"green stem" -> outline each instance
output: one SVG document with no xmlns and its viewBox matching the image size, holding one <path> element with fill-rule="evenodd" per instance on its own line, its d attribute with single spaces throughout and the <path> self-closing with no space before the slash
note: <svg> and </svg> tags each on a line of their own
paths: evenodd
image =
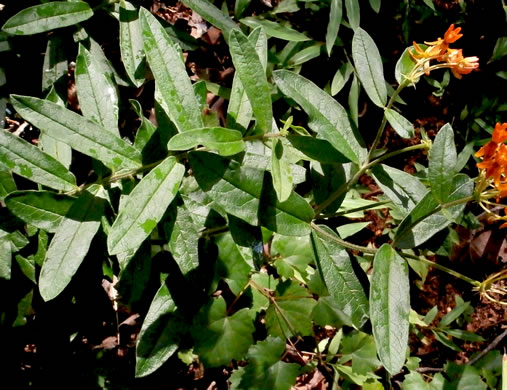
<svg viewBox="0 0 507 390">
<path fill-rule="evenodd" d="M 385 160 L 403 153 L 415 150 L 423 149 L 427 149 L 429 148 L 427 144 L 423 143 L 415 145 L 414 145 L 407 147 L 388 153 L 385 154 L 372 161 L 366 165 L 366 169 L 368 169 L 375 165 L 376 165 Z"/>
<path fill-rule="evenodd" d="M 243 137 L 243 141 L 258 140 L 262 140 L 266 138 L 272 138 L 283 137 L 283 134 L 281 133 L 267 133 L 263 134 L 255 135 Z"/>
</svg>

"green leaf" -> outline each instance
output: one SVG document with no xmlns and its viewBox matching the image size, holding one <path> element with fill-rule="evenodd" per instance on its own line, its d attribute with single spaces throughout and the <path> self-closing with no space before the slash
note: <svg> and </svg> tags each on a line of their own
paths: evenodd
<svg viewBox="0 0 507 390">
<path fill-rule="evenodd" d="M 103 189 L 97 186 L 93 186 L 81 194 L 71 207 L 65 217 L 61 222 L 48 248 L 39 279 L 40 294 L 45 301 L 49 301 L 59 295 L 70 282 L 88 252 L 91 243 L 100 226 L 100 220 L 103 216 L 106 202 L 102 197 Z"/>
<path fill-rule="evenodd" d="M 185 132 L 177 134 L 170 139 L 167 146 L 168 150 L 174 150 L 178 151 L 183 150 L 188 150 L 201 145 L 213 150 L 217 150 L 220 155 L 227 156 L 236 154 L 244 150 L 245 145 L 242 139 L 242 133 L 236 130 L 219 127 L 208 127 L 204 128 L 201 128 L 189 130 Z"/>
<path fill-rule="evenodd" d="M 276 192 L 278 201 L 283 202 L 288 199 L 292 191 L 292 186 L 293 182 L 291 169 L 282 144 L 280 140 L 274 137 L 272 144 L 272 156 L 271 163 L 272 167 L 271 171 L 273 182 L 273 186 Z"/>
<path fill-rule="evenodd" d="M 93 11 L 87 3 L 82 1 L 74 2 L 50 2 L 26 8 L 10 18 L 2 27 L 2 30 L 10 34 L 19 35 L 29 35 L 43 32 L 76 24 L 86 20 L 93 16 Z"/>
<path fill-rule="evenodd" d="M 358 163 L 366 158 L 366 151 L 360 144 L 356 138 L 351 127 L 346 110 L 339 103 L 309 80 L 295 73 L 284 70 L 278 70 L 273 73 L 273 78 L 280 89 L 283 93 L 297 102 L 309 116 L 309 120 L 308 125 L 313 131 L 317 132 L 319 137 L 328 141 L 332 146 L 349 159 L 354 162 Z"/>
<path fill-rule="evenodd" d="M 329 57 L 331 54 L 331 52 L 337 37 L 342 18 L 342 9 L 343 7 L 342 0 L 331 0 L 329 19 L 326 35 L 326 47 Z"/>
<path fill-rule="evenodd" d="M 503 36 L 498 38 L 495 45 L 492 56 L 491 57 L 488 62 L 489 63 L 500 59 L 507 55 L 507 36 Z"/>
<path fill-rule="evenodd" d="M 358 78 L 356 74 L 354 74 L 350 87 L 348 99 L 349 113 L 350 117 L 354 124 L 357 129 L 359 125 L 359 98 L 361 87 Z"/>
<path fill-rule="evenodd" d="M 1 236 L 0 239 L 0 279 L 10 280 L 11 276 L 12 252 L 12 248 L 11 243 L 7 236 Z"/>
<path fill-rule="evenodd" d="M 386 119 L 399 136 L 403 138 L 410 138 L 414 136 L 414 129 L 413 124 L 396 111 L 392 109 L 386 109 L 385 112 Z"/>
<path fill-rule="evenodd" d="M 275 295 L 266 312 L 266 326 L 269 334 L 273 336 L 277 336 L 285 339 L 290 337 L 299 335 L 304 336 L 309 336 L 313 334 L 311 315 L 316 302 L 307 289 L 294 282 L 289 280 L 278 284 Z"/>
<path fill-rule="evenodd" d="M 140 17 L 143 35 L 144 48 L 148 62 L 154 77 L 171 119 L 177 127 L 180 132 L 196 128 L 200 128 L 204 127 L 200 107 L 193 90 L 191 82 L 187 74 L 179 46 L 175 44 L 161 25 L 149 11 L 141 7 L 140 12 Z"/>
<path fill-rule="evenodd" d="M 324 225 L 318 225 L 318 231 L 315 227 L 311 236 L 319 271 L 328 289 L 330 295 L 334 298 L 340 309 L 350 318 L 352 323 L 355 327 L 359 328 L 364 324 L 368 317 L 368 301 L 364 290 L 355 272 L 350 258 L 346 250 L 334 241 L 332 237 L 337 237 L 333 231 Z"/>
<path fill-rule="evenodd" d="M 103 129 L 100 125 L 54 103 L 32 97 L 16 95 L 11 95 L 11 100 L 14 107 L 19 114 L 28 121 L 53 137 L 68 144 L 74 149 L 84 154 L 97 159 L 113 170 L 139 168 L 141 156 L 135 148 L 110 132 Z"/>
<path fill-rule="evenodd" d="M 403 383 L 403 390 L 443 390 L 442 386 L 437 387 L 436 383 L 431 383 L 427 383 L 422 375 L 415 371 L 412 371 L 406 375 L 405 375 Z M 443 376 L 439 373 L 434 376 L 434 377 L 432 382 L 435 382 L 439 379 L 436 379 L 438 374 L 438 378 L 442 378 L 442 382 L 444 380 Z"/>
<path fill-rule="evenodd" d="M 473 342 L 480 342 L 485 341 L 485 339 L 479 335 L 476 334 L 468 331 L 457 329 L 444 329 L 443 331 L 449 335 L 455 338 L 457 338 L 461 340 Z"/>
<path fill-rule="evenodd" d="M 130 99 L 129 101 L 131 105 L 141 120 L 141 124 L 137 130 L 135 138 L 134 145 L 138 150 L 142 151 L 148 143 L 156 130 L 156 126 L 149 120 L 144 116 L 143 111 L 141 105 L 138 101 L 134 99 Z"/>
<path fill-rule="evenodd" d="M 314 44 L 304 48 L 291 57 L 287 63 L 287 66 L 294 68 L 300 66 L 306 62 L 318 57 L 323 53 L 324 49 L 322 43 L 318 42 Z"/>
<path fill-rule="evenodd" d="M 314 309 L 312 313 L 312 318 L 315 324 L 323 327 L 327 325 L 336 327 L 340 328 L 344 325 L 353 326 L 349 316 L 344 313 L 339 305 L 336 301 L 332 296 L 320 296 Z"/>
<path fill-rule="evenodd" d="M 340 237 L 343 239 L 353 235 L 362 230 L 372 222 L 357 222 L 355 223 L 351 223 L 342 225 L 337 228 L 337 231 Z"/>
<path fill-rule="evenodd" d="M 165 282 L 159 289 L 152 301 L 143 323 L 141 330 L 139 334 L 136 349 L 136 362 L 135 377 L 144 377 L 155 371 L 175 353 L 177 349 L 186 325 L 184 320 L 178 312 L 177 307 Z"/>
<path fill-rule="evenodd" d="M 203 323 L 197 324 L 192 330 L 192 334 L 195 341 L 195 351 L 205 366 L 210 367 L 216 367 L 229 364 L 233 359 L 238 360 L 242 359 L 245 355 L 253 341 L 253 333 L 255 329 L 254 325 L 249 313 L 249 309 L 245 308 L 238 311 L 231 316 L 227 316 L 227 310 L 224 298 L 220 296 L 212 301 L 211 305 L 205 306 L 199 315 Z"/>
<path fill-rule="evenodd" d="M 400 57 L 396 64 L 395 69 L 395 78 L 399 84 L 401 84 L 410 81 L 405 77 L 410 74 L 414 68 L 416 64 L 412 59 L 409 53 L 409 51 L 413 49 L 411 46 L 406 48 Z M 418 79 L 412 82 L 417 83 Z"/>
<path fill-rule="evenodd" d="M 288 41 L 297 42 L 305 41 L 310 40 L 306 35 L 291 28 L 272 21 L 255 17 L 247 17 L 240 19 L 240 22 L 252 28 L 252 29 L 261 26 L 264 30 L 268 36 Z"/>
<path fill-rule="evenodd" d="M 43 91 L 49 88 L 54 84 L 66 77 L 68 70 L 68 63 L 65 54 L 62 37 L 58 34 L 53 34 L 48 37 L 47 49 L 45 53 L 43 66 L 42 79 L 42 89 Z"/>
<path fill-rule="evenodd" d="M 344 335 L 341 344 L 340 353 L 342 353 L 339 363 L 344 364 L 351 361 L 351 367 L 354 372 L 361 375 L 368 375 L 376 371 L 381 364 L 377 357 L 377 351 L 374 339 L 371 335 L 358 331 L 354 331 Z"/>
<path fill-rule="evenodd" d="M 320 204 L 328 199 L 331 194 L 338 190 L 341 186 L 345 185 L 346 175 L 344 168 L 341 164 L 325 164 L 311 163 L 311 180 L 314 200 L 316 204 Z M 344 193 L 323 210 L 324 213 L 334 213 L 341 206 L 346 194 Z"/>
<path fill-rule="evenodd" d="M 15 183 L 11 173 L 1 164 L 0 165 L 0 200 L 3 200 L 8 194 L 17 190 L 16 183 Z"/>
<path fill-rule="evenodd" d="M 215 154 L 204 152 L 192 152 L 189 157 L 196 179 L 203 191 L 221 207 L 231 214 L 255 226 L 260 225 L 284 235 L 305 235 L 309 233 L 309 222 L 313 216 L 313 211 L 309 204 L 293 191 L 286 202 L 277 202 L 276 194 L 272 188 L 271 179 L 263 170 L 245 166 L 241 166 L 238 162 L 226 159 Z"/>
<path fill-rule="evenodd" d="M 118 125 L 119 109 L 119 98 L 116 86 L 108 75 L 102 72 L 102 67 L 95 58 L 84 46 L 80 44 L 78 54 L 76 61 L 75 73 L 77 94 L 81 110 L 84 116 L 95 121 L 105 129 L 119 137 Z"/>
<path fill-rule="evenodd" d="M 410 288 L 407 263 L 396 252 L 389 244 L 383 244 L 377 252 L 374 259 L 373 268 L 370 284 L 370 319 L 379 357 L 387 371 L 392 375 L 398 373 L 402 368 L 405 361 L 408 342 L 410 302 Z"/>
<path fill-rule="evenodd" d="M 314 137 L 294 135 L 290 135 L 286 137 L 292 146 L 307 156 L 309 159 L 318 161 L 325 164 L 336 164 L 350 162 L 350 160 L 334 148 L 328 141 Z"/>
<path fill-rule="evenodd" d="M 349 79 L 353 71 L 352 65 L 348 62 L 346 62 L 338 69 L 333 78 L 331 84 L 331 95 L 334 96 L 340 92 L 345 85 Z"/>
<path fill-rule="evenodd" d="M 441 212 L 434 213 L 434 211 L 439 205 L 433 194 L 429 191 L 400 224 L 396 232 L 393 245 L 397 247 L 406 249 L 415 247 L 423 243 L 450 224 L 451 220 Z M 449 196 L 448 201 L 453 201 L 465 198 L 472 194 L 474 186 L 473 181 L 466 176 L 458 174 L 454 180 L 455 191 Z M 465 204 L 459 204 L 447 209 L 448 215 L 454 219 L 460 215 L 465 207 Z"/>
<path fill-rule="evenodd" d="M 347 14 L 347 18 L 352 29 L 355 31 L 359 28 L 360 20 L 360 8 L 359 1 L 355 0 L 345 0 L 345 6 Z"/>
<path fill-rule="evenodd" d="M 233 82 L 227 110 L 227 121 L 229 126 L 233 128 L 237 128 L 244 131 L 247 129 L 250 122 L 253 118 L 253 114 L 251 105 L 238 73 L 236 72 L 233 79 Z M 266 70 L 267 60 L 267 37 L 263 29 L 259 26 L 252 31 L 248 37 L 248 40 L 252 43 L 263 66 Z"/>
<path fill-rule="evenodd" d="M 190 8 L 197 13 L 204 19 L 222 31 L 223 36 L 227 39 L 231 30 L 238 27 L 233 20 L 229 16 L 225 15 L 222 11 L 213 5 L 210 1 L 206 0 L 182 0 L 183 4 Z"/>
<path fill-rule="evenodd" d="M 435 138 L 429 154 L 428 163 L 428 180 L 430 184 L 431 191 L 436 199 L 441 203 L 447 202 L 450 194 L 454 188 L 453 184 L 453 180 L 456 173 L 455 169 L 457 160 L 457 156 L 456 147 L 454 141 L 454 134 L 450 124 L 445 124 L 438 132 Z"/>
<path fill-rule="evenodd" d="M 150 234 L 160 221 L 167 208 L 177 194 L 181 181 L 185 172 L 185 167 L 177 161 L 175 157 L 170 156 L 148 173 L 137 185 L 122 205 L 118 216 L 112 226 L 108 236 L 108 250 L 110 255 L 137 249 Z"/>
<path fill-rule="evenodd" d="M 373 10 L 378 14 L 380 10 L 381 2 L 381 0 L 369 0 L 370 5 Z"/>
<path fill-rule="evenodd" d="M 229 46 L 233 63 L 235 67 L 251 106 L 253 112 L 259 126 L 264 132 L 270 132 L 272 125 L 272 116 L 271 89 L 267 81 L 265 69 L 260 60 L 255 48 L 246 36 L 239 30 L 231 30 L 229 41 Z"/>
<path fill-rule="evenodd" d="M 33 256 L 26 258 L 20 255 L 16 255 L 15 258 L 23 274 L 35 284 L 37 283 L 36 278 L 35 261 L 34 263 Z"/>
<path fill-rule="evenodd" d="M 372 170 L 373 177 L 386 196 L 398 207 L 403 216 L 406 216 L 421 200 L 428 192 L 428 189 L 414 176 L 403 171 L 382 164 L 373 167 Z"/>
<path fill-rule="evenodd" d="M 122 61 L 128 76 L 131 81 L 136 87 L 140 87 L 145 82 L 145 76 L 146 60 L 144 50 L 142 32 L 136 7 L 128 1 L 122 0 L 120 3 L 119 13 L 120 21 L 120 50 Z"/>
<path fill-rule="evenodd" d="M 0 162 L 9 170 L 30 180 L 57 190 L 69 191 L 76 188 L 76 181 L 74 175 L 68 171 L 65 167 L 52 157 L 44 153 L 35 146 L 5 130 L 0 130 Z"/>
<path fill-rule="evenodd" d="M 52 233 L 56 232 L 59 225 L 76 199 L 62 194 L 57 194 L 53 192 L 45 191 L 17 191 L 11 193 L 6 197 L 5 202 L 10 211 L 15 215 L 27 223 Z"/>
<path fill-rule="evenodd" d="M 352 43 L 352 55 L 359 78 L 366 92 L 373 103 L 380 107 L 384 107 L 387 102 L 387 91 L 383 71 L 383 66 L 379 51 L 374 41 L 366 31 L 358 27 L 355 31 Z"/>
</svg>

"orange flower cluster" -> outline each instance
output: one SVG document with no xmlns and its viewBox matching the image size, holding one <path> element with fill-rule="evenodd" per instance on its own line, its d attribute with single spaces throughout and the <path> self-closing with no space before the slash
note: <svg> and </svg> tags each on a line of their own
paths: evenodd
<svg viewBox="0 0 507 390">
<path fill-rule="evenodd" d="M 492 178 L 495 186 L 500 192 L 499 198 L 507 197 L 507 182 L 505 181 L 507 173 L 507 145 L 504 143 L 507 139 L 507 122 L 502 124 L 498 123 L 496 125 L 492 135 L 492 140 L 480 148 L 478 152 L 474 155 L 477 157 L 481 157 L 482 161 L 476 165 L 479 168 L 485 170 L 487 178 Z"/>
<path fill-rule="evenodd" d="M 436 41 L 430 42 L 424 42 L 427 46 L 426 50 L 422 48 L 415 42 L 413 42 L 414 49 L 409 51 L 411 58 L 417 63 L 422 65 L 426 76 L 431 70 L 441 68 L 450 68 L 454 76 L 460 79 L 463 74 L 468 74 L 479 68 L 479 58 L 474 56 L 472 57 L 464 57 L 462 53 L 462 49 L 451 49 L 448 44 L 454 43 L 464 35 L 460 33 L 461 27 L 455 28 L 453 23 L 446 32 L 443 39 L 439 37 Z M 435 59 L 439 64 L 431 66 L 429 62 Z"/>
</svg>

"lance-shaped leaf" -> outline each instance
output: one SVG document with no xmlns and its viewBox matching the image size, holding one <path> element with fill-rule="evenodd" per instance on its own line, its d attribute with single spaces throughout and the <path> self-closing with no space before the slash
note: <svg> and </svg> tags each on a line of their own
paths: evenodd
<svg viewBox="0 0 507 390">
<path fill-rule="evenodd" d="M 5 130 L 0 130 L 0 162 L 9 170 L 30 180 L 57 190 L 69 191 L 76 188 L 76 183 L 74 175 L 55 159 L 43 152 L 35 146 Z"/>
<path fill-rule="evenodd" d="M 383 244 L 374 257 L 373 270 L 370 283 L 370 317 L 378 354 L 381 361 L 388 372 L 393 375 L 400 371 L 405 361 L 408 342 L 410 303 L 410 287 L 407 263 L 396 252 L 389 244 Z"/>
<path fill-rule="evenodd" d="M 308 136 L 290 135 L 286 137 L 293 147 L 308 157 L 309 159 L 321 162 L 327 164 L 336 164 L 350 162 L 350 160 L 334 148 L 328 141 Z"/>
<path fill-rule="evenodd" d="M 443 203 L 447 201 L 450 193 L 454 189 L 453 180 L 456 173 L 455 169 L 457 160 L 457 156 L 456 147 L 454 141 L 454 134 L 450 124 L 445 124 L 439 131 L 436 136 L 430 151 L 428 161 L 428 180 L 430 184 L 431 191 L 439 203 Z"/>
<path fill-rule="evenodd" d="M 226 159 L 215 154 L 204 152 L 192 152 L 189 157 L 197 182 L 210 198 L 227 212 L 255 226 L 262 225 L 283 235 L 307 235 L 310 231 L 309 222 L 313 215 L 313 211 L 309 204 L 293 191 L 286 202 L 278 202 L 272 185 L 271 178 L 264 170 L 241 165 L 236 161 Z"/>
<path fill-rule="evenodd" d="M 184 320 L 178 312 L 177 307 L 165 282 L 159 289 L 153 299 L 140 331 L 136 348 L 136 362 L 135 377 L 142 377 L 148 375 L 156 370 L 176 352 L 181 336 L 184 332 L 184 328 L 185 324 Z"/>
<path fill-rule="evenodd" d="M 329 19 L 326 35 L 326 48 L 329 56 L 331 55 L 331 51 L 333 47 L 337 37 L 342 18 L 342 9 L 343 7 L 342 0 L 331 0 Z"/>
<path fill-rule="evenodd" d="M 319 137 L 328 141 L 332 146 L 349 159 L 354 162 L 358 163 L 365 160 L 366 156 L 366 151 L 359 143 L 354 134 L 349 121 L 347 113 L 343 107 L 334 99 L 309 80 L 293 72 L 282 70 L 273 72 L 273 78 L 280 89 L 283 93 L 297 102 L 309 116 L 309 120 L 308 124 L 311 129 L 318 133 Z"/>
<path fill-rule="evenodd" d="M 209 1 L 207 0 L 183 0 L 182 2 L 188 7 L 199 14 L 204 19 L 222 31 L 223 36 L 227 39 L 229 35 L 230 30 L 237 28 L 236 24 L 230 17 L 226 15 Z"/>
<path fill-rule="evenodd" d="M 277 38 L 288 41 L 297 42 L 305 41 L 310 40 L 307 36 L 300 32 L 291 28 L 276 22 L 256 17 L 248 17 L 240 19 L 240 22 L 252 28 L 255 28 L 261 25 L 267 35 L 272 37 Z"/>
<path fill-rule="evenodd" d="M 76 24 L 88 19 L 93 15 L 93 11 L 87 3 L 82 1 L 77 1 L 73 2 L 50 2 L 26 8 L 10 18 L 2 27 L 2 30 L 8 33 L 18 35 L 29 35 L 43 32 Z"/>
<path fill-rule="evenodd" d="M 278 139 L 274 137 L 272 144 L 271 172 L 273 180 L 273 186 L 276 192 L 278 200 L 282 202 L 286 201 L 289 197 L 292 191 L 292 183 L 293 185 L 292 173 L 282 142 Z"/>
<path fill-rule="evenodd" d="M 112 170 L 139 168 L 141 157 L 139 152 L 131 145 L 103 128 L 95 122 L 49 101 L 27 96 L 11 95 L 12 104 L 18 113 L 25 119 L 51 136 L 66 143 L 79 152 L 99 160 Z"/>
<path fill-rule="evenodd" d="M 379 51 L 373 40 L 368 33 L 361 28 L 356 28 L 352 43 L 352 54 L 357 72 L 362 85 L 373 103 L 380 107 L 384 107 L 387 101 L 387 90 L 383 73 L 383 66 Z"/>
<path fill-rule="evenodd" d="M 355 31 L 359 28 L 360 20 L 360 8 L 359 1 L 355 0 L 345 0 L 345 6 L 347 14 L 347 18 L 352 29 Z"/>
<path fill-rule="evenodd" d="M 441 212 L 433 212 L 439 207 L 439 203 L 431 192 L 428 192 L 404 219 L 400 224 L 396 232 L 393 246 L 406 249 L 415 247 L 423 243 L 440 231 L 446 228 L 452 221 Z M 466 198 L 472 194 L 474 186 L 473 182 L 468 176 L 459 174 L 454 177 L 454 186 L 455 190 L 449 195 L 448 202 Z M 447 209 L 448 215 L 453 219 L 457 218 L 462 212 L 466 203 L 462 204 L 458 204 Z"/>
<path fill-rule="evenodd" d="M 149 11 L 144 8 L 140 8 L 140 17 L 143 36 L 144 48 L 149 65 L 156 81 L 160 93 L 167 107 L 169 116 L 181 132 L 195 128 L 200 128 L 204 127 L 202 119 L 201 110 L 197 99 L 193 91 L 192 85 L 186 71 L 179 46 L 173 42 L 163 27 Z"/>
<path fill-rule="evenodd" d="M 122 206 L 119 214 L 112 226 L 108 236 L 108 250 L 111 255 L 137 249 L 151 233 L 161 219 L 166 210 L 176 195 L 185 171 L 185 167 L 172 156 L 167 158 L 143 178 L 130 194 Z"/>
<path fill-rule="evenodd" d="M 61 36 L 57 34 L 53 34 L 48 37 L 47 49 L 44 58 L 42 77 L 42 89 L 43 91 L 50 87 L 55 83 L 65 77 L 68 71 L 68 64 L 63 47 L 63 41 Z"/>
<path fill-rule="evenodd" d="M 75 75 L 76 80 L 77 94 L 81 110 L 84 116 L 95 121 L 105 129 L 119 136 L 118 126 L 119 104 L 119 100 L 116 86 L 108 74 L 103 73 L 101 64 L 95 58 L 84 46 L 80 44 L 76 62 Z"/>
<path fill-rule="evenodd" d="M 88 252 L 91 243 L 100 226 L 100 220 L 103 216 L 106 202 L 102 197 L 103 189 L 98 186 L 92 186 L 89 190 L 84 192 L 73 204 L 59 226 L 48 248 L 39 279 L 40 294 L 45 301 L 49 301 L 59 295 L 70 282 Z"/>
<path fill-rule="evenodd" d="M 173 136 L 169 141 L 167 146 L 168 150 L 189 150 L 199 145 L 203 145 L 210 149 L 217 150 L 220 155 L 227 156 L 237 154 L 245 149 L 245 145 L 242 139 L 242 133 L 236 130 L 219 127 L 208 127 L 206 128 L 202 128 L 190 130 Z"/>
<path fill-rule="evenodd" d="M 74 202 L 75 198 L 69 196 L 48 191 L 17 191 L 11 193 L 5 200 L 6 205 L 13 214 L 27 223 L 52 233 L 58 231 L 56 230 Z"/>
<path fill-rule="evenodd" d="M 199 316 L 200 320 L 192 330 L 192 334 L 195 341 L 195 351 L 199 355 L 200 359 L 206 366 L 213 367 L 229 364 L 232 359 L 239 360 L 243 358 L 253 341 L 252 335 L 255 329 L 249 310 L 245 308 L 238 311 L 231 316 L 227 316 L 227 310 L 224 298 L 220 296 L 202 310 Z"/>
<path fill-rule="evenodd" d="M 231 30 L 229 44 L 232 60 L 242 84 L 250 102 L 252 110 L 259 126 L 265 132 L 270 132 L 272 124 L 272 115 L 271 90 L 267 80 L 265 70 L 254 47 L 243 33 L 239 30 Z"/>
<path fill-rule="evenodd" d="M 145 58 L 143 41 L 141 27 L 138 17 L 138 10 L 128 1 L 122 0 L 120 3 L 119 18 L 120 16 L 120 43 L 121 57 L 126 71 L 131 81 L 136 87 L 140 87 L 144 83 L 145 77 Z"/>
<path fill-rule="evenodd" d="M 141 120 L 141 124 L 137 130 L 135 138 L 134 145 L 138 150 L 142 151 L 148 143 L 155 132 L 156 128 L 154 124 L 148 119 L 144 116 L 143 111 L 141 105 L 138 101 L 134 99 L 130 99 L 129 101 L 132 107 L 135 111 Z"/>
<path fill-rule="evenodd" d="M 334 299 L 341 311 L 349 317 L 353 325 L 358 328 L 362 327 L 368 317 L 368 312 L 369 308 L 367 296 L 354 270 L 349 256 L 345 249 L 333 240 L 336 235 L 331 229 L 323 225 L 319 225 L 316 229 L 313 230 L 311 235 L 319 272 L 327 287 L 330 294 Z"/>
<path fill-rule="evenodd" d="M 386 119 L 400 137 L 405 138 L 409 138 L 413 137 L 414 133 L 414 129 L 413 124 L 400 114 L 392 109 L 386 109 L 385 112 Z"/>
<path fill-rule="evenodd" d="M 16 191 L 17 188 L 11 173 L 6 169 L 6 167 L 1 164 L 0 165 L 0 200 L 2 200 L 10 193 L 14 191 Z"/>
</svg>

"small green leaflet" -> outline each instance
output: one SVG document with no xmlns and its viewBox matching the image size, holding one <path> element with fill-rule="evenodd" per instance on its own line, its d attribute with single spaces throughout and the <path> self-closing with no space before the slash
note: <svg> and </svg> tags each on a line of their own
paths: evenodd
<svg viewBox="0 0 507 390">
<path fill-rule="evenodd" d="M 76 24 L 88 19 L 93 16 L 93 11 L 87 3 L 82 1 L 67 2 L 50 2 L 26 8 L 10 18 L 2 27 L 2 30 L 10 34 L 19 35 L 29 35 L 43 32 Z"/>
<path fill-rule="evenodd" d="M 125 141 L 104 129 L 97 123 L 49 101 L 27 96 L 11 95 L 11 102 L 18 113 L 25 119 L 51 136 L 66 143 L 76 150 L 84 154 L 97 159 L 113 170 L 139 168 L 141 157 L 139 152 L 132 146 Z"/>
<path fill-rule="evenodd" d="M 242 139 L 242 133 L 236 130 L 219 127 L 208 127 L 206 128 L 202 128 L 190 130 L 173 136 L 169 141 L 167 146 L 169 150 L 188 150 L 200 145 L 202 145 L 210 149 L 217 150 L 220 155 L 227 156 L 236 154 L 244 150 L 245 145 Z"/>
<path fill-rule="evenodd" d="M 46 302 L 59 295 L 70 282 L 88 252 L 91 243 L 100 226 L 100 220 L 104 213 L 106 202 L 103 198 L 103 189 L 95 184 L 82 194 L 71 207 L 65 217 L 61 222 L 48 248 L 39 279 L 39 288 L 41 296 Z"/>
<path fill-rule="evenodd" d="M 272 142 L 271 172 L 273 180 L 273 186 L 277 195 L 277 199 L 281 202 L 287 201 L 292 191 L 292 183 L 293 185 L 292 173 L 282 142 L 275 137 Z"/>
<path fill-rule="evenodd" d="M 140 87 L 145 82 L 145 73 L 146 63 L 141 28 L 138 16 L 138 12 L 134 5 L 128 1 L 121 0 L 119 12 L 120 22 L 120 42 L 121 58 L 128 76 L 130 80 L 136 87 Z"/>
<path fill-rule="evenodd" d="M 385 112 L 386 119 L 399 136 L 403 138 L 410 138 L 414 136 L 414 128 L 411 122 L 409 121 L 396 111 L 392 109 L 386 109 Z"/>
<path fill-rule="evenodd" d="M 47 186 L 56 190 L 70 191 L 76 188 L 76 181 L 74 175 L 70 172 L 58 161 L 35 146 L 5 130 L 0 130 L 0 162 L 9 170 L 34 182 Z"/>
<path fill-rule="evenodd" d="M 402 368 L 405 361 L 408 343 L 410 302 L 410 287 L 407 262 L 399 256 L 393 248 L 387 244 L 383 244 L 376 254 L 374 259 L 372 276 L 370 282 L 370 318 L 379 357 L 387 371 L 392 375 L 398 373 Z"/>
<path fill-rule="evenodd" d="M 108 250 L 111 255 L 137 249 L 151 233 L 161 219 L 166 210 L 176 195 L 185 171 L 185 167 L 177 161 L 175 157 L 170 156 L 157 166 L 144 177 L 134 189 L 123 204 L 118 216 L 112 226 L 107 239 Z"/>
<path fill-rule="evenodd" d="M 342 18 L 342 9 L 343 7 L 342 0 L 331 0 L 329 19 L 326 35 L 326 47 L 329 57 L 337 37 Z"/>
</svg>

